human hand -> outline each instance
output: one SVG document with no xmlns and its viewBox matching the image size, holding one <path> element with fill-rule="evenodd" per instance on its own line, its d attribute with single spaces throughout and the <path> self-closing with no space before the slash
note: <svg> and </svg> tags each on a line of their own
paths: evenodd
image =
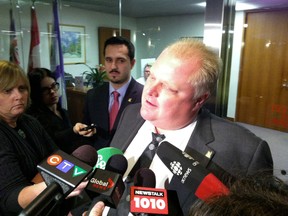
<svg viewBox="0 0 288 216">
<path fill-rule="evenodd" d="M 73 128 L 74 133 L 87 137 L 89 137 L 94 136 L 92 135 L 96 133 L 96 128 L 92 128 L 87 130 L 84 130 L 82 129 L 87 127 L 87 125 L 86 124 L 78 123 L 76 123 Z"/>
<path fill-rule="evenodd" d="M 101 201 L 100 201 L 96 203 L 91 210 L 89 214 L 90 215 L 88 215 L 87 211 L 82 214 L 82 216 L 98 216 L 102 216 L 103 211 L 105 207 L 105 204 Z"/>
<path fill-rule="evenodd" d="M 74 197 L 80 195 L 87 185 L 88 184 L 88 180 L 81 182 L 66 198 L 69 198 Z"/>
</svg>

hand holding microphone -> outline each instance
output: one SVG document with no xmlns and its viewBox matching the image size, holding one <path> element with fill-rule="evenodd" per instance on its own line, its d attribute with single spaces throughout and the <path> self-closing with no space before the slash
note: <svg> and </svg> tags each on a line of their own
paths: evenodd
<svg viewBox="0 0 288 216">
<path fill-rule="evenodd" d="M 105 206 L 104 202 L 100 201 L 96 203 L 89 212 L 87 211 L 82 214 L 82 216 L 102 216 Z"/>
<path fill-rule="evenodd" d="M 97 158 L 97 152 L 93 147 L 88 145 L 84 145 L 75 150 L 72 155 L 74 154 L 81 159 L 80 160 L 75 157 L 68 154 L 60 150 L 58 150 L 51 155 L 46 159 L 40 163 L 37 167 L 47 186 L 46 189 L 39 194 L 20 214 L 22 216 L 32 215 L 35 216 L 40 214 L 53 200 L 58 202 L 69 195 L 88 175 L 93 170 L 92 166 L 88 165 L 82 161 L 84 161 L 92 165 L 96 164 Z M 79 186 L 78 191 L 75 191 L 74 195 L 78 195 L 81 191 Z"/>
</svg>

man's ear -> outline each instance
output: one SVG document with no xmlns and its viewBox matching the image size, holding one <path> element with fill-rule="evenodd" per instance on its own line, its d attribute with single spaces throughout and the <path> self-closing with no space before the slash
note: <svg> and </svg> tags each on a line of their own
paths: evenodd
<svg viewBox="0 0 288 216">
<path fill-rule="evenodd" d="M 196 99 L 195 104 L 195 106 L 200 107 L 198 108 L 202 107 L 202 105 L 206 102 L 210 95 L 209 93 L 206 93 L 200 96 L 200 97 Z"/>
<path fill-rule="evenodd" d="M 134 65 L 135 65 L 136 61 L 137 60 L 133 59 L 131 61 L 131 69 L 133 69 Z"/>
</svg>

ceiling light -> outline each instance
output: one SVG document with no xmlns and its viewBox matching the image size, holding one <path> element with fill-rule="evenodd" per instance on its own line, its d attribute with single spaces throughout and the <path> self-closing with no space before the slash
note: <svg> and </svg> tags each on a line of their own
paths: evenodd
<svg viewBox="0 0 288 216">
<path fill-rule="evenodd" d="M 203 7 L 206 7 L 206 2 L 202 2 L 195 4 L 195 5 Z"/>
</svg>

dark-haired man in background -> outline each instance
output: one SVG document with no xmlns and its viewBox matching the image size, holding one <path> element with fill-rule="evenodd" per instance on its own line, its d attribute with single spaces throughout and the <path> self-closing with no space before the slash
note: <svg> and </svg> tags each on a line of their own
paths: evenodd
<svg viewBox="0 0 288 216">
<path fill-rule="evenodd" d="M 94 88 L 88 91 L 87 94 L 84 110 L 84 116 L 83 123 L 88 125 L 93 124 L 97 124 L 96 133 L 93 138 L 94 147 L 98 150 L 99 149 L 108 146 L 109 142 L 116 130 L 121 113 L 128 105 L 141 102 L 141 97 L 143 89 L 143 85 L 139 84 L 131 75 L 131 71 L 135 64 L 135 49 L 133 44 L 127 38 L 117 36 L 119 37 L 112 37 L 106 40 L 104 47 L 105 68 L 109 82 L 105 82 L 102 86 Z"/>
</svg>

